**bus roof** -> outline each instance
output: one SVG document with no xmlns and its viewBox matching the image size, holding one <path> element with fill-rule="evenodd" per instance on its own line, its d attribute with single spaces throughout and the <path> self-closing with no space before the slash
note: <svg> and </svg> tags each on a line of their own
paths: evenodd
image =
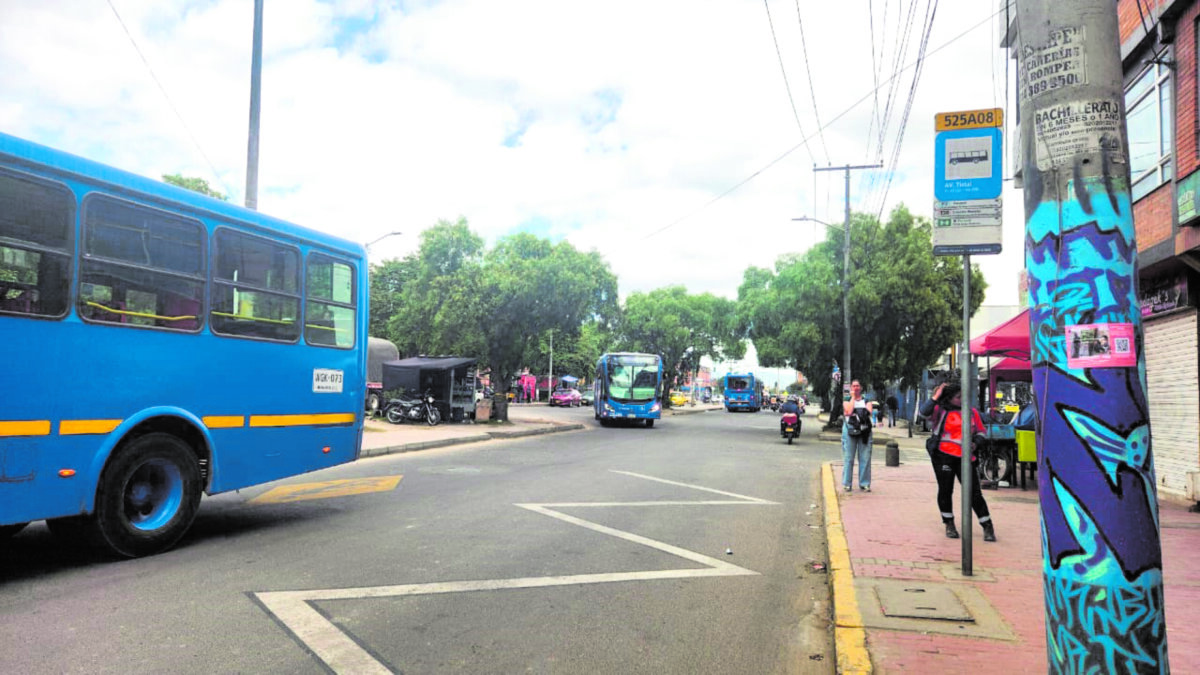
<svg viewBox="0 0 1200 675">
<path fill-rule="evenodd" d="M 90 183 L 103 182 L 121 192 L 134 193 L 152 200 L 174 202 L 227 219 L 246 223 L 285 233 L 334 249 L 352 252 L 359 256 L 365 256 L 365 246 L 361 243 L 331 235 L 321 231 L 308 228 L 190 190 L 119 169 L 0 132 L 0 155 L 7 155 L 17 164 Z"/>
</svg>

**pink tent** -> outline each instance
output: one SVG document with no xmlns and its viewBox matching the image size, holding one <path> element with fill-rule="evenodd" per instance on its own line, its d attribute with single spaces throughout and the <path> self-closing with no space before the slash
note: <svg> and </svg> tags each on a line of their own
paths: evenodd
<svg viewBox="0 0 1200 675">
<path fill-rule="evenodd" d="M 1028 308 L 1016 316 L 984 334 L 970 340 L 970 350 L 973 355 L 982 356 L 1002 356 L 1015 357 L 1028 360 L 1030 353 L 1029 311 Z"/>
</svg>

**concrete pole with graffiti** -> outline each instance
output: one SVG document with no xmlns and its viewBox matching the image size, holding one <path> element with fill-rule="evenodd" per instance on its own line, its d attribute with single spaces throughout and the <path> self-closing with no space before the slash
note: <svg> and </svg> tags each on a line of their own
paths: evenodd
<svg viewBox="0 0 1200 675">
<path fill-rule="evenodd" d="M 1137 299 L 1137 250 L 1132 208 L 1116 6 L 1113 0 L 1023 0 L 1017 8 L 1024 191 L 1026 219 L 1025 245 L 1034 387 L 1039 420 L 1037 443 L 1049 673 L 1168 673 L 1161 547 L 1147 402 L 1143 333 Z"/>
</svg>

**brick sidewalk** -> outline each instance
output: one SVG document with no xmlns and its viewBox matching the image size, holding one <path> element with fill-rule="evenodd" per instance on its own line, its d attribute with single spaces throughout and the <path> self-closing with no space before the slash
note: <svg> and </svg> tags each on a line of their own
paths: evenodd
<svg viewBox="0 0 1200 675">
<path fill-rule="evenodd" d="M 831 574 L 839 574 L 835 541 L 844 536 L 850 582 L 833 581 L 840 650 L 855 651 L 854 631 L 865 631 L 865 646 L 875 673 L 987 673 L 1044 672 L 1047 668 L 1038 494 L 1036 488 L 985 490 L 999 542 L 985 543 L 977 523 L 973 533 L 973 577 L 961 576 L 961 540 L 946 539 L 935 502 L 936 484 L 929 462 L 914 459 L 913 444 L 907 442 L 901 467 L 885 467 L 883 453 L 876 451 L 872 469 L 872 493 L 840 491 L 841 462 L 824 465 Z M 1186 672 L 1200 661 L 1200 565 L 1195 560 L 1200 547 L 1200 516 L 1174 503 L 1160 503 L 1163 553 L 1168 652 L 1177 672 Z M 867 672 L 853 662 L 853 654 L 839 654 L 840 672 Z M 955 518 L 960 517 L 960 485 L 955 487 Z M 896 618 L 896 614 L 916 615 L 925 618 Z"/>
</svg>

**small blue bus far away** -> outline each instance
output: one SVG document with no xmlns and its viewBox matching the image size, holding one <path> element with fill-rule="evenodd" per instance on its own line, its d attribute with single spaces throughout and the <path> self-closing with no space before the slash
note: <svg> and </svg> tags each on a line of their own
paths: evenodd
<svg viewBox="0 0 1200 675">
<path fill-rule="evenodd" d="M 724 376 L 724 404 L 727 411 L 732 412 L 736 410 L 747 410 L 753 412 L 759 411 L 761 407 L 760 387 L 753 373 L 737 374 L 731 373 Z"/>
<path fill-rule="evenodd" d="M 643 421 L 646 427 L 653 427 L 656 420 L 661 418 L 662 377 L 663 373 L 662 359 L 658 355 L 637 353 L 613 353 L 602 355 L 597 363 L 594 381 L 594 408 L 595 418 L 603 426 L 610 426 L 619 421 L 634 422 Z"/>
</svg>

